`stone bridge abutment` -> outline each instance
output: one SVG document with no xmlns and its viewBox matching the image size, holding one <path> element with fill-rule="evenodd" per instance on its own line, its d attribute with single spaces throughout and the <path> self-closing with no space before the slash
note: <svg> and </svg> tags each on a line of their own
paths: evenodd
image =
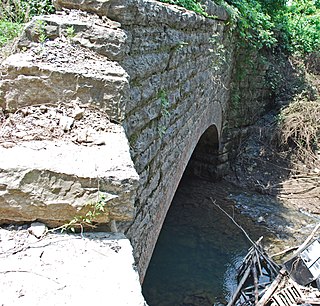
<svg viewBox="0 0 320 306">
<path fill-rule="evenodd" d="M 188 170 L 210 177 L 218 177 L 220 166 L 227 160 L 220 146 L 220 140 L 228 104 L 233 55 L 225 23 L 228 16 L 222 8 L 207 0 L 209 14 L 216 18 L 207 18 L 182 8 L 150 0 L 110 0 L 100 1 L 56 0 L 57 14 L 40 17 L 28 24 L 18 43 L 18 53 L 8 58 L 2 65 L 2 79 L 0 83 L 0 105 L 4 113 L 20 111 L 22 117 L 27 118 L 35 113 L 44 123 L 51 119 L 52 131 L 62 130 L 61 134 L 45 138 L 43 132 L 32 139 L 25 129 L 21 131 L 14 130 L 17 141 L 12 144 L 6 139 L 0 150 L 3 157 L 0 166 L 0 201 L 1 223 L 39 220 L 54 225 L 66 222 L 74 215 L 88 211 L 87 204 L 103 194 L 107 212 L 93 221 L 109 226 L 111 230 L 124 232 L 131 240 L 141 279 L 143 279 L 166 214 L 181 178 L 192 155 L 192 162 Z M 46 41 L 40 43 L 38 34 L 42 31 L 46 34 Z M 40 104 L 47 107 L 37 111 Z"/>
</svg>

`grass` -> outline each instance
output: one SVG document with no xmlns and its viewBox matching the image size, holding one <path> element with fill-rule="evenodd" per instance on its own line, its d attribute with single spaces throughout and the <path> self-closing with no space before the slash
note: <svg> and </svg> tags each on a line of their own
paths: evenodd
<svg viewBox="0 0 320 306">
<path fill-rule="evenodd" d="M 2 47 L 7 44 L 15 38 L 20 35 L 21 32 L 24 25 L 19 23 L 15 23 L 13 22 L 0 20 L 0 47 Z"/>
</svg>

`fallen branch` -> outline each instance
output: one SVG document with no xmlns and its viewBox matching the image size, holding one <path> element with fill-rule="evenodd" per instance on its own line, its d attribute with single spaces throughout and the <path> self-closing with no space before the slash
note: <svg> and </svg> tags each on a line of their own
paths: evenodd
<svg viewBox="0 0 320 306">
<path fill-rule="evenodd" d="M 318 223 L 315 227 L 311 233 L 304 242 L 296 251 L 293 255 L 294 258 L 297 255 L 306 247 L 316 234 L 316 233 L 319 229 L 320 227 L 320 223 Z"/>
<path fill-rule="evenodd" d="M 276 275 L 280 269 L 278 265 L 266 256 L 262 250 L 261 252 L 261 247 L 255 242 L 253 241 L 247 233 L 242 227 L 242 226 L 238 224 L 230 214 L 229 214 L 223 209 L 210 197 L 210 199 L 214 205 L 222 211 L 238 228 L 243 232 L 246 237 L 254 247 L 264 259 L 270 266 L 275 273 Z M 259 241 L 260 243 L 260 240 L 263 238 L 260 238 Z"/>
<path fill-rule="evenodd" d="M 213 197 L 210 197 L 210 199 L 214 205 L 222 211 L 236 226 L 243 232 L 246 237 L 250 242 L 253 246 L 258 247 L 256 243 L 257 242 L 254 242 L 243 228 L 243 227 L 236 222 L 233 217 L 229 214 L 223 209 L 222 209 L 220 205 L 216 204 L 216 201 L 211 198 Z"/>
<path fill-rule="evenodd" d="M 291 247 L 284 250 L 280 252 L 274 254 L 269 257 L 271 258 L 277 257 L 283 255 L 284 255 L 290 252 L 298 249 L 299 247 L 297 246 L 293 246 L 295 247 Z"/>
<path fill-rule="evenodd" d="M 233 295 L 231 299 L 227 305 L 228 306 L 232 306 L 237 299 L 242 287 L 249 276 L 251 271 L 251 266 L 249 266 L 246 270 L 240 282 L 239 282 L 238 286 Z"/>
</svg>

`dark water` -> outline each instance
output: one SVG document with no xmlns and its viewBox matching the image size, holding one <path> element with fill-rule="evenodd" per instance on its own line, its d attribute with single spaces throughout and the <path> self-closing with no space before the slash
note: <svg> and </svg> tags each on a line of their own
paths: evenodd
<svg viewBox="0 0 320 306">
<path fill-rule="evenodd" d="M 210 196 L 233 217 L 250 235 L 252 239 L 257 239 L 263 235 L 265 245 L 280 239 L 278 225 L 282 227 L 283 233 L 291 232 L 283 230 L 292 226 L 291 221 L 285 222 L 281 216 L 289 216 L 288 212 L 278 204 L 274 207 L 262 202 L 258 195 L 247 193 L 241 190 L 237 190 L 226 183 L 213 183 L 194 178 L 184 178 L 181 182 L 165 221 L 143 284 L 143 293 L 150 306 L 189 306 L 224 305 L 236 285 L 236 270 L 250 246 L 249 242 L 239 228 L 235 226 L 229 218 L 213 205 Z M 266 221 L 271 214 L 269 222 L 274 223 L 274 227 Z M 279 216 L 279 220 L 274 221 L 275 216 Z M 307 219 L 306 224 L 311 224 Z"/>
</svg>

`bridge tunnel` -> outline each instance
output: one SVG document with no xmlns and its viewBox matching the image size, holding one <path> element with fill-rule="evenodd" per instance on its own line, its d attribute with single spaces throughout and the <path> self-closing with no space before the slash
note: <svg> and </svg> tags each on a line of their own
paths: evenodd
<svg viewBox="0 0 320 306">
<path fill-rule="evenodd" d="M 215 180 L 219 177 L 217 169 L 219 148 L 219 137 L 217 129 L 215 125 L 211 125 L 202 135 L 199 140 L 194 150 L 186 168 L 183 176 L 196 176 L 204 179 Z"/>
<path fill-rule="evenodd" d="M 210 195 L 221 192 L 216 187 L 219 176 L 217 171 L 219 147 L 219 135 L 216 125 L 211 125 L 201 136 L 191 156 L 175 194 L 162 228 L 143 283 L 143 293 L 149 305 L 153 306 L 162 305 L 186 305 L 190 306 L 209 305 L 219 305 L 214 303 L 218 300 L 223 298 L 223 286 L 225 270 L 224 260 L 231 260 L 225 253 L 223 246 L 225 237 L 215 235 L 216 228 L 221 222 L 220 217 L 210 200 Z"/>
</svg>

